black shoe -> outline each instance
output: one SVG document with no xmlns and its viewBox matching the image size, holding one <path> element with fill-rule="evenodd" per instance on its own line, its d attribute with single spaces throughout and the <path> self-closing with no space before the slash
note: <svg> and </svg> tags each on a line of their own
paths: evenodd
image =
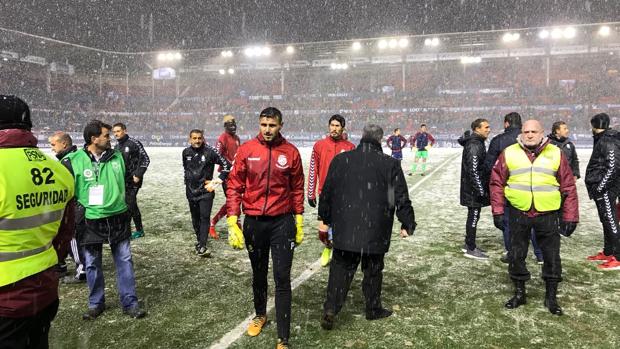
<svg viewBox="0 0 620 349">
<path fill-rule="evenodd" d="M 523 281 L 515 281 L 515 295 L 505 303 L 505 307 L 509 309 L 515 309 L 522 305 L 526 305 L 526 301 L 525 282 Z"/>
<path fill-rule="evenodd" d="M 508 252 L 505 252 L 500 258 L 500 260 L 502 263 L 509 264 L 510 262 L 510 256 Z"/>
<path fill-rule="evenodd" d="M 392 311 L 388 310 L 384 308 L 382 308 L 371 312 L 367 312 L 366 315 L 366 319 L 369 320 L 375 320 L 384 318 L 388 317 L 392 315 Z"/>
<path fill-rule="evenodd" d="M 544 306 L 548 308 L 548 309 L 551 314 L 560 316 L 563 315 L 563 311 L 557 302 L 557 288 L 558 284 L 555 282 L 546 282 L 546 291 L 544 303 Z"/>
<path fill-rule="evenodd" d="M 146 310 L 141 309 L 139 305 L 136 305 L 136 306 L 129 308 L 123 310 L 123 313 L 131 317 L 132 318 L 137 319 L 145 317 L 147 314 Z"/>
<path fill-rule="evenodd" d="M 199 246 L 196 252 L 197 255 L 201 257 L 205 257 L 206 258 L 211 257 L 211 251 L 205 246 Z"/>
<path fill-rule="evenodd" d="M 81 276 L 78 277 L 70 276 L 66 276 L 60 280 L 64 284 L 77 284 L 86 283 L 86 278 Z"/>
<path fill-rule="evenodd" d="M 326 330 L 332 330 L 334 326 L 335 314 L 331 311 L 326 311 L 323 315 L 322 319 L 321 320 L 321 327 Z"/>
<path fill-rule="evenodd" d="M 87 312 L 82 315 L 82 319 L 85 320 L 94 320 L 98 317 L 103 313 L 105 309 L 105 305 L 101 305 L 94 308 L 89 308 Z"/>
</svg>

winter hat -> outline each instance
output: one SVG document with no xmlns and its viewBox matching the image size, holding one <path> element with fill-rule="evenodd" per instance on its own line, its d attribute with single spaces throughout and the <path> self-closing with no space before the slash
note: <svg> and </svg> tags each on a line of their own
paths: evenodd
<svg viewBox="0 0 620 349">
<path fill-rule="evenodd" d="M 593 128 L 598 129 L 608 129 L 610 124 L 610 120 L 609 116 L 605 113 L 601 113 L 594 115 L 591 119 L 591 124 Z"/>
</svg>

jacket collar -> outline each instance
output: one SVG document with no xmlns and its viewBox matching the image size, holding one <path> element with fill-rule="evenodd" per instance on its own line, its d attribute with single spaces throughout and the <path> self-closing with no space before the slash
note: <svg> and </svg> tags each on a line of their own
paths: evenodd
<svg viewBox="0 0 620 349">
<path fill-rule="evenodd" d="M 565 137 L 559 137 L 554 134 L 549 134 L 547 137 L 552 140 L 562 143 L 566 141 L 569 138 Z"/>
<path fill-rule="evenodd" d="M 279 145 L 285 141 L 284 137 L 280 134 L 276 137 L 270 142 L 265 141 L 261 133 L 259 133 L 256 138 L 260 143 L 264 145 L 275 146 Z"/>
<path fill-rule="evenodd" d="M 82 149 L 91 160 L 93 162 L 106 162 L 110 160 L 113 156 L 115 152 L 114 149 L 108 149 L 103 152 L 101 158 L 97 161 L 94 156 L 88 149 L 86 143 Z"/>
<path fill-rule="evenodd" d="M 56 154 L 56 156 L 59 160 L 65 157 L 68 154 L 77 151 L 77 147 L 76 145 L 72 145 L 71 147 L 64 150 Z"/>
<path fill-rule="evenodd" d="M 124 136 L 117 140 L 119 144 L 120 143 L 123 143 L 129 139 L 129 135 L 127 134 L 124 135 Z"/>
<path fill-rule="evenodd" d="M 523 150 L 527 152 L 532 153 L 537 156 L 538 156 L 547 145 L 550 141 L 548 137 L 543 137 L 542 141 L 538 146 L 536 149 L 532 150 L 526 147 L 522 142 L 521 137 L 517 137 L 517 142 Z"/>
<path fill-rule="evenodd" d="M 362 138 L 359 145 L 358 144 L 358 149 L 360 149 L 365 152 L 370 151 L 384 152 L 383 151 L 381 145 L 379 142 L 373 139 L 366 138 Z"/>
<path fill-rule="evenodd" d="M 38 142 L 36 137 L 29 130 L 17 129 L 4 129 L 0 131 L 0 148 L 6 148 L 29 147 L 36 147 Z"/>
</svg>

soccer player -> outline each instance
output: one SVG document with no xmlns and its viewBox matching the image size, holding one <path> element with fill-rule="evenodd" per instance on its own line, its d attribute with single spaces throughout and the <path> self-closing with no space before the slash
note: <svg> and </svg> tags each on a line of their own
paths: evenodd
<svg viewBox="0 0 620 349">
<path fill-rule="evenodd" d="M 316 196 L 318 180 L 318 194 L 320 195 L 331 161 L 337 154 L 355 149 L 355 146 L 350 142 L 343 139 L 343 134 L 345 126 L 345 118 L 338 114 L 331 116 L 328 123 L 329 127 L 329 133 L 327 137 L 316 142 L 313 148 L 309 167 L 308 186 L 308 201 L 311 207 L 316 207 L 317 203 Z M 328 226 L 324 224 L 319 216 L 319 239 L 325 246 L 321 258 L 321 266 L 327 266 L 331 260 L 332 246 L 331 239 Z"/>
<path fill-rule="evenodd" d="M 303 240 L 304 180 L 301 158 L 298 149 L 280 135 L 283 124 L 281 111 L 269 106 L 259 114 L 259 126 L 260 132 L 257 137 L 240 146 L 229 178 L 227 190 L 227 221 L 229 232 L 229 243 L 233 248 L 242 249 L 246 243 L 253 273 L 253 280 L 252 284 L 256 316 L 252 320 L 247 330 L 248 336 L 258 336 L 267 320 L 266 314 L 268 285 L 267 280 L 270 250 L 272 256 L 275 285 L 275 302 L 278 340 L 276 348 L 282 349 L 287 348 L 290 334 L 291 310 L 291 283 L 290 276 L 294 250 Z M 241 211 L 240 205 L 245 215 L 242 231 L 236 224 Z"/>
<path fill-rule="evenodd" d="M 126 202 L 135 226 L 135 230 L 130 237 L 133 239 L 143 237 L 144 233 L 140 211 L 137 202 L 137 194 L 143 183 L 143 177 L 150 163 L 150 159 L 141 142 L 134 138 L 130 137 L 127 133 L 126 125 L 122 123 L 117 123 L 113 125 L 113 132 L 117 142 L 115 149 L 122 154 L 125 164 L 126 169 L 125 182 Z"/>
<path fill-rule="evenodd" d="M 232 164 L 234 163 L 234 158 L 240 145 L 240 139 L 236 133 L 237 126 L 234 116 L 230 115 L 225 115 L 223 119 L 224 127 L 225 131 L 219 137 L 215 149 Z M 213 238 L 218 240 L 219 236 L 215 229 L 215 227 L 219 220 L 226 215 L 226 204 L 224 203 L 220 209 L 212 219 L 210 225 L 209 235 Z M 223 193 L 226 194 L 226 182 L 222 182 Z M 217 171 L 221 171 L 220 167 Z"/>
<path fill-rule="evenodd" d="M 387 138 L 386 142 L 387 146 L 391 149 L 392 153 L 392 157 L 398 160 L 402 160 L 403 158 L 402 149 L 407 145 L 407 141 L 400 133 L 400 128 L 395 128 L 391 136 Z"/>
<path fill-rule="evenodd" d="M 182 161 L 184 172 L 184 181 L 186 188 L 186 196 L 189 204 L 193 227 L 197 240 L 195 247 L 197 255 L 203 257 L 211 257 L 211 252 L 207 246 L 210 223 L 210 216 L 215 195 L 215 188 L 225 181 L 230 171 L 231 165 L 226 159 L 212 147 L 204 143 L 203 130 L 194 129 L 190 131 L 189 140 L 190 146 L 184 149 L 182 153 Z M 221 166 L 221 172 L 218 178 L 213 179 L 215 163 Z"/>
<path fill-rule="evenodd" d="M 411 145 L 413 151 L 415 146 L 416 153 L 412 167 L 409 175 L 415 175 L 417 171 L 417 166 L 420 161 L 422 163 L 421 174 L 424 177 L 426 169 L 426 164 L 428 157 L 428 150 L 435 144 L 435 140 L 431 134 L 427 132 L 427 128 L 426 124 L 422 123 L 418 132 L 411 136 L 409 141 Z"/>
</svg>

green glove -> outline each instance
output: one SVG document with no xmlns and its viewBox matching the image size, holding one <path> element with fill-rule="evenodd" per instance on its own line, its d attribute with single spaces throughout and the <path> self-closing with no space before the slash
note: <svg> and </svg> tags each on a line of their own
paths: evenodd
<svg viewBox="0 0 620 349">
<path fill-rule="evenodd" d="M 295 215 L 296 226 L 296 230 L 295 241 L 296 245 L 300 245 L 302 243 L 304 235 L 303 228 L 303 215 L 299 214 Z"/>
<path fill-rule="evenodd" d="M 238 216 L 234 215 L 233 216 L 229 216 L 226 220 L 228 228 L 228 239 L 230 246 L 234 248 L 240 250 L 244 248 L 244 238 L 243 233 L 237 223 L 238 220 Z"/>
</svg>

